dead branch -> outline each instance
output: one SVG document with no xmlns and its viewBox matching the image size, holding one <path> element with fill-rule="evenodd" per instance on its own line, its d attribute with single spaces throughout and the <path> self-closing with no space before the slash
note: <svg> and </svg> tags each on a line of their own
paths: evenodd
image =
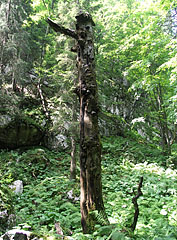
<svg viewBox="0 0 177 240">
<path fill-rule="evenodd" d="M 46 20 L 47 22 L 54 31 L 59 32 L 63 34 L 73 38 L 77 40 L 78 39 L 77 35 L 74 30 L 68 29 L 64 27 L 59 25 L 54 22 L 49 18 Z"/>
<path fill-rule="evenodd" d="M 134 205 L 135 211 L 134 216 L 134 220 L 132 225 L 131 226 L 131 230 L 133 231 L 135 230 L 138 219 L 139 213 L 139 209 L 137 201 L 138 198 L 143 195 L 142 191 L 141 190 L 143 181 L 143 177 L 141 177 L 140 180 L 137 191 L 137 194 L 133 197 L 132 202 Z"/>
</svg>

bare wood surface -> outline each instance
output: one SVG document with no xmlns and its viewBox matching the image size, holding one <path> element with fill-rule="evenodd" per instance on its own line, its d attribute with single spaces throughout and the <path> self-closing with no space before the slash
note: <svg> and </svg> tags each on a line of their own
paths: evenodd
<svg viewBox="0 0 177 240">
<path fill-rule="evenodd" d="M 131 226 L 132 231 L 133 231 L 135 230 L 138 219 L 139 213 L 139 209 L 137 201 L 139 197 L 143 195 L 142 191 L 141 190 L 143 181 L 143 177 L 141 177 L 140 180 L 137 191 L 137 194 L 133 197 L 132 202 L 134 205 L 135 211 L 134 216 L 134 220 L 132 225 Z"/>
<path fill-rule="evenodd" d="M 47 22 L 51 27 L 54 31 L 59 32 L 70 37 L 75 38 L 73 39 L 78 39 L 76 32 L 74 30 L 68 29 L 56 23 L 49 18 L 46 20 Z"/>
</svg>

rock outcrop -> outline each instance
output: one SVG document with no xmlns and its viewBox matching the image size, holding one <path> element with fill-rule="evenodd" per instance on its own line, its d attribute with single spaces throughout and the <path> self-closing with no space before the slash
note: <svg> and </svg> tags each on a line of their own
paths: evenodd
<svg viewBox="0 0 177 240">
<path fill-rule="evenodd" d="M 11 230 L 10 230 L 0 237 L 0 240 L 27 240 L 31 239 L 32 232 L 26 230 L 20 229 L 13 229 Z"/>
<path fill-rule="evenodd" d="M 13 116 L 6 114 L 0 116 L 0 149 L 13 149 L 26 146 L 34 146 L 40 144 L 40 143 L 43 138 L 44 134 L 44 130 L 37 124 L 29 118 L 27 118 L 19 116 Z"/>
</svg>

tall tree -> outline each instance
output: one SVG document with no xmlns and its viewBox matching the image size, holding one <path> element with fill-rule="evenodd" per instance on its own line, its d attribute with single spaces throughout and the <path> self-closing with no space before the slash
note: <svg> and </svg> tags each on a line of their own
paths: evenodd
<svg viewBox="0 0 177 240">
<path fill-rule="evenodd" d="M 104 0 L 103 6 L 97 11 L 96 16 L 98 22 L 97 33 L 96 37 L 98 50 L 97 61 L 97 68 L 99 79 L 99 89 L 101 89 L 100 97 L 102 101 L 104 111 L 118 116 L 123 118 L 127 126 L 131 126 L 148 140 L 154 142 L 155 138 L 165 151 L 170 153 L 170 144 L 175 137 L 171 138 L 171 132 L 175 132 L 175 111 L 170 111 L 173 107 L 176 100 L 175 94 L 176 88 L 176 43 L 174 26 L 176 21 L 175 5 L 175 1 L 162 1 L 158 0 L 154 1 L 149 0 L 139 1 L 130 0 L 124 1 L 110 1 L 113 7 L 109 9 L 110 3 L 108 0 Z M 141 116 L 145 121 L 134 126 L 134 119 L 140 119 Z"/>
<path fill-rule="evenodd" d="M 81 195 L 80 204 L 82 217 L 81 222 L 84 234 L 85 233 L 93 232 L 96 219 L 93 213 L 96 210 L 105 217 L 105 213 L 102 194 L 101 171 L 101 145 L 99 137 L 98 122 L 98 114 L 99 110 L 98 101 L 98 93 L 96 80 L 95 67 L 94 41 L 93 36 L 93 26 L 95 25 L 90 15 L 87 13 L 80 12 L 76 17 L 76 31 L 64 28 L 63 26 L 59 25 L 48 19 L 48 22 L 52 28 L 56 31 L 71 37 L 77 41 L 76 52 L 77 50 L 77 62 L 79 85 L 76 89 L 76 92 L 80 100 L 80 175 Z"/>
<path fill-rule="evenodd" d="M 26 77 L 27 79 L 27 72 L 29 69 L 30 65 L 29 61 L 30 57 L 29 34 L 24 29 L 24 21 L 29 18 L 29 14 L 31 10 L 30 3 L 31 1 L 26 1 L 21 2 L 18 0 L 2 0 L 0 4 L 0 26 L 1 30 L 0 39 L 0 75 L 2 80 L 3 78 L 3 83 L 12 84 L 12 89 L 17 92 L 20 85 L 21 91 L 23 88 Z"/>
</svg>

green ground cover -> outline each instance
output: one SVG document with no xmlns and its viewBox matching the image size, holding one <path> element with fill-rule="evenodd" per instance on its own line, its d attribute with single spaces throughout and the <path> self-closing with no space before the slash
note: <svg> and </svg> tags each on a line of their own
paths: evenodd
<svg viewBox="0 0 177 240">
<path fill-rule="evenodd" d="M 24 152 L 20 151 L 13 151 L 7 152 L 3 150 L 0 154 L 0 185 L 1 209 L 5 208 L 16 214 L 16 225 L 23 223 L 27 223 L 31 226 L 33 231 L 46 237 L 59 238 L 56 234 L 55 224 L 59 222 L 66 240 L 67 239 L 79 240 L 90 239 L 102 240 L 107 239 L 140 239 L 153 240 L 168 239 L 175 240 L 177 237 L 177 174 L 174 164 L 176 156 L 175 146 L 173 146 L 171 156 L 164 156 L 158 148 L 148 145 L 144 142 L 121 137 L 103 138 L 102 171 L 103 191 L 105 207 L 111 225 L 101 227 L 101 217 L 96 213 L 96 217 L 100 219 L 100 225 L 97 225 L 95 231 L 92 235 L 83 235 L 81 232 L 79 202 L 77 199 L 79 196 L 79 167 L 77 168 L 78 176 L 75 182 L 69 180 L 70 156 L 69 152 L 62 152 L 56 153 L 43 148 L 33 148 Z M 140 212 L 135 232 L 133 233 L 129 230 L 133 221 L 134 211 L 134 207 L 132 203 L 132 199 L 134 195 L 133 191 L 137 192 L 137 187 L 141 176 L 144 178 L 142 190 L 143 194 L 138 200 Z M 24 190 L 23 194 L 19 196 L 15 196 L 12 192 L 7 190 L 7 186 L 15 180 L 22 180 L 24 184 Z M 68 196 L 72 194 L 72 199 Z M 2 235 L 3 228 L 0 229 Z"/>
</svg>

